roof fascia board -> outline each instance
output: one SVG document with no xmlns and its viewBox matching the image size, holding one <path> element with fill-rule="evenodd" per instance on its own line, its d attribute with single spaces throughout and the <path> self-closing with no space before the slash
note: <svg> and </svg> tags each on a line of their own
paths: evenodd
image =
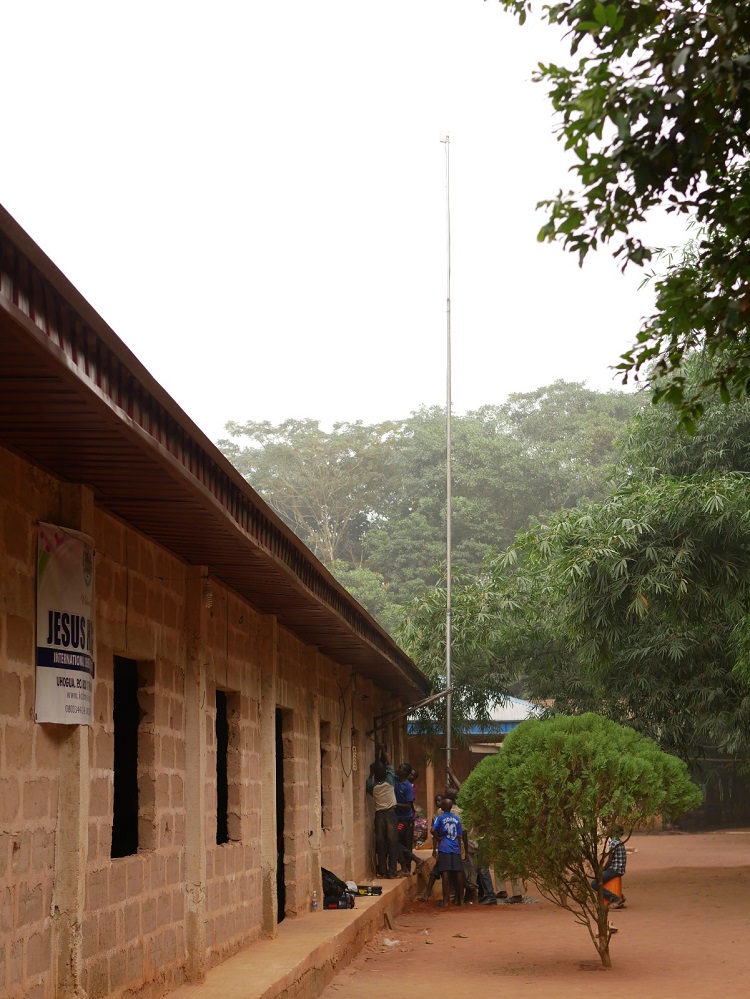
<svg viewBox="0 0 750 999">
<path fill-rule="evenodd" d="M 368 612 L 355 601 L 329 571 L 255 491 L 212 442 L 202 433 L 93 308 L 0 204 L 0 231 L 80 320 L 105 346 L 128 373 L 179 428 L 193 446 L 202 452 L 218 473 L 229 478 L 229 485 L 241 494 L 242 500 L 256 510 L 314 572 L 325 586 L 334 592 L 380 640 L 373 642 L 358 628 L 354 629 L 358 639 L 371 646 L 379 657 L 385 657 L 414 689 L 426 692 L 430 686 L 429 681 Z M 264 553 L 296 589 L 325 608 L 351 631 L 353 627 L 333 606 L 307 587 L 290 566 L 243 528 L 219 498 L 189 471 L 184 463 L 118 405 L 114 399 L 91 379 L 32 317 L 5 296 L 0 294 L 0 308 L 53 360 L 66 382 L 77 389 L 87 390 L 96 406 L 142 447 L 152 453 L 171 475 L 183 483 L 229 525 L 242 539 Z M 387 655 L 381 643 L 392 651 Z"/>
</svg>

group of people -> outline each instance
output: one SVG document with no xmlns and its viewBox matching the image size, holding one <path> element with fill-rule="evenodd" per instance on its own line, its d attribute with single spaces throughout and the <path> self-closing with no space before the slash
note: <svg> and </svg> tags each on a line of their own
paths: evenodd
<svg viewBox="0 0 750 999">
<path fill-rule="evenodd" d="M 378 743 L 376 747 L 376 758 L 370 767 L 370 772 L 366 782 L 366 790 L 373 797 L 375 808 L 375 831 L 376 873 L 379 878 L 409 877 L 412 872 L 411 865 L 415 864 L 415 872 L 419 870 L 423 863 L 413 852 L 414 838 L 414 784 L 418 775 L 409 763 L 402 763 L 395 771 L 384 745 Z"/>
<path fill-rule="evenodd" d="M 496 905 L 506 900 L 510 905 L 524 901 L 520 881 L 495 871 L 495 885 L 481 842 L 473 837 L 471 831 L 464 828 L 461 819 L 461 810 L 456 803 L 458 791 L 462 785 L 450 767 L 448 773 L 454 786 L 447 787 L 443 794 L 436 796 L 435 803 L 439 811 L 433 818 L 431 829 L 433 841 L 433 855 L 436 859 L 427 887 L 419 897 L 421 901 L 429 901 L 435 883 L 440 877 L 442 884 L 442 901 L 438 904 L 445 906 L 451 897 L 457 905 L 478 903 L 486 905 Z M 505 889 L 506 879 L 511 881 L 511 895 Z M 463 845 L 463 858 L 460 852 Z"/>
<path fill-rule="evenodd" d="M 409 876 L 419 871 L 424 863 L 414 853 L 414 784 L 418 775 L 408 762 L 394 769 L 384 744 L 377 743 L 375 757 L 366 782 L 366 790 L 373 798 L 375 809 L 375 834 L 376 876 L 384 879 Z M 460 783 L 450 771 L 455 787 L 448 787 L 443 794 L 436 797 L 437 812 L 431 823 L 434 863 L 426 890 L 419 896 L 421 900 L 429 900 L 436 880 L 441 879 L 443 891 L 443 906 L 452 896 L 458 905 L 479 901 L 483 904 L 495 904 L 509 896 L 505 890 L 495 891 L 488 866 L 477 866 L 477 844 L 464 829 L 456 799 Z M 521 889 L 513 880 L 513 893 L 509 901 L 522 901 Z"/>
</svg>

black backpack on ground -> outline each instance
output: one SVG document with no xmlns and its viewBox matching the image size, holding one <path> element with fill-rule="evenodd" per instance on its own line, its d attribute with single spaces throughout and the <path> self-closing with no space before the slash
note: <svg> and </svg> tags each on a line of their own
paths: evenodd
<svg viewBox="0 0 750 999">
<path fill-rule="evenodd" d="M 346 883 L 331 872 L 323 867 L 321 867 L 322 883 L 323 896 L 339 896 L 343 894 L 348 890 Z"/>
</svg>

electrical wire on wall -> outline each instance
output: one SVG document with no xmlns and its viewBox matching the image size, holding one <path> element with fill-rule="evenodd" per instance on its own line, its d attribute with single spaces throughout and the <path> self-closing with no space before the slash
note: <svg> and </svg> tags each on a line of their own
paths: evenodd
<svg viewBox="0 0 750 999">
<path fill-rule="evenodd" d="M 341 708 L 341 721 L 339 731 L 339 743 L 341 767 L 344 778 L 348 780 L 356 768 L 355 759 L 355 747 L 350 743 L 350 763 L 348 773 L 345 765 L 344 758 L 343 733 L 347 718 L 347 702 L 346 697 L 347 693 L 351 693 L 349 708 L 348 713 L 351 718 L 352 731 L 354 718 L 353 709 L 353 703 L 355 690 L 354 675 L 353 673 L 349 683 L 345 688 L 340 682 L 337 677 L 337 684 L 339 688 L 339 697 Z"/>
</svg>

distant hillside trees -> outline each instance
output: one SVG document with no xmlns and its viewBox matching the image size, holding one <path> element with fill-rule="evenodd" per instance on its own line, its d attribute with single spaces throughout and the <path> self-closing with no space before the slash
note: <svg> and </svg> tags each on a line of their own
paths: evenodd
<svg viewBox="0 0 750 999">
<path fill-rule="evenodd" d="M 445 410 L 436 407 L 413 412 L 408 418 L 371 425 L 342 422 L 325 431 L 316 420 L 288 420 L 276 427 L 267 422 L 227 423 L 228 438 L 219 442 L 222 451 L 280 516 L 376 617 L 392 629 L 401 618 L 403 606 L 437 583 L 445 557 Z M 614 442 L 641 401 L 638 396 L 619 392 L 598 393 L 579 383 L 558 382 L 529 393 L 512 395 L 504 404 L 453 417 L 453 560 L 458 570 L 476 574 L 489 552 L 509 545 L 518 530 L 551 511 L 605 496 L 614 456 Z"/>
</svg>

